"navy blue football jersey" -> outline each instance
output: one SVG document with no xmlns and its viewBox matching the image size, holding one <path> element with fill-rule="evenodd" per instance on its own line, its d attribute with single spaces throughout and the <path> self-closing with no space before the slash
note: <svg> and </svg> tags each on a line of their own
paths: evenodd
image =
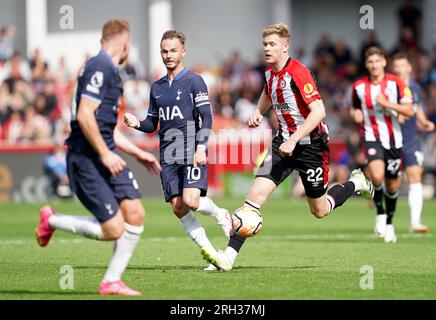
<svg viewBox="0 0 436 320">
<path fill-rule="evenodd" d="M 100 104 L 95 113 L 96 118 L 100 132 L 105 142 L 110 150 L 114 150 L 116 146 L 113 137 L 114 133 L 114 129 L 117 123 L 119 100 L 123 92 L 122 81 L 117 69 L 108 54 L 102 49 L 98 55 L 88 60 L 85 65 L 81 70 L 77 82 L 77 88 L 75 98 L 73 102 L 71 121 L 71 133 L 66 142 L 70 151 L 89 155 L 90 156 L 96 156 L 97 154 L 84 135 L 76 119 L 76 117 L 82 97 L 98 102 Z"/>
<path fill-rule="evenodd" d="M 403 143 L 406 148 L 409 142 L 414 143 L 418 138 L 417 120 L 416 116 L 416 112 L 420 102 L 419 93 L 420 95 L 420 86 L 416 82 L 411 80 L 409 83 L 409 88 L 411 89 L 413 96 L 413 102 L 415 114 L 411 117 L 406 120 L 401 126 L 402 133 L 403 137 Z"/>
<path fill-rule="evenodd" d="M 160 126 L 159 134 L 160 140 L 160 159 L 162 163 L 170 164 L 175 162 L 180 163 L 188 163 L 193 158 L 197 145 L 196 136 L 200 128 L 201 116 L 200 118 L 198 108 L 205 107 L 210 108 L 210 104 L 207 87 L 201 76 L 184 69 L 172 81 L 166 76 L 152 84 L 150 95 L 150 103 L 147 117 L 158 117 Z"/>
</svg>

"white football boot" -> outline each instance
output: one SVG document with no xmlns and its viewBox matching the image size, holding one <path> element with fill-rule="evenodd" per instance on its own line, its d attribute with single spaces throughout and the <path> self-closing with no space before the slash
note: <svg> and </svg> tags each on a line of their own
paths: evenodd
<svg viewBox="0 0 436 320">
<path fill-rule="evenodd" d="M 211 272 L 218 271 L 218 268 L 213 265 L 214 264 L 209 264 L 208 267 L 204 268 L 203 271 L 207 272 Z"/>
<path fill-rule="evenodd" d="M 385 234 L 387 223 L 387 214 L 379 214 L 381 215 L 376 215 L 375 222 L 375 226 L 374 230 L 375 234 L 378 238 L 382 238 L 386 235 Z"/>
<path fill-rule="evenodd" d="M 384 242 L 387 243 L 395 243 L 397 240 L 395 232 L 394 227 L 392 224 L 388 224 L 385 229 Z"/>
<path fill-rule="evenodd" d="M 428 231 L 428 227 L 424 225 L 420 224 L 422 223 L 418 223 L 416 224 L 412 224 L 410 228 L 410 232 L 413 233 L 427 233 Z"/>
<path fill-rule="evenodd" d="M 229 211 L 225 209 L 220 209 L 221 212 L 215 217 L 217 223 L 222 229 L 227 239 L 228 241 L 233 233 L 233 229 L 232 220 Z"/>
<path fill-rule="evenodd" d="M 227 257 L 223 251 L 219 251 L 211 252 L 206 249 L 207 248 L 202 248 L 201 251 L 201 255 L 202 253 L 204 259 L 212 264 L 217 268 L 220 270 L 225 271 L 229 271 L 231 270 L 233 266 L 231 262 L 228 257 Z"/>
<path fill-rule="evenodd" d="M 365 176 L 363 172 L 359 169 L 356 169 L 352 171 L 351 175 L 350 180 L 354 182 L 357 188 L 356 193 L 369 200 L 373 199 L 374 193 L 374 187 L 372 183 Z"/>
</svg>

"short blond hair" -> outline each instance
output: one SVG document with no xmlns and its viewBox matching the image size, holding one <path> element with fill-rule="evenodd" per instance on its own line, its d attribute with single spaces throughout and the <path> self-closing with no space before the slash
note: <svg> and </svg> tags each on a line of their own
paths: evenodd
<svg viewBox="0 0 436 320">
<path fill-rule="evenodd" d="M 101 40 L 102 42 L 110 40 L 116 36 L 125 32 L 130 33 L 130 26 L 128 20 L 114 19 L 110 20 L 105 23 L 102 29 L 102 36 Z"/>
<path fill-rule="evenodd" d="M 291 37 L 291 30 L 289 26 L 283 23 L 277 23 L 279 24 L 275 24 L 265 27 L 263 30 L 263 38 L 275 34 L 277 34 L 279 37 L 287 39 L 289 41 Z"/>
</svg>

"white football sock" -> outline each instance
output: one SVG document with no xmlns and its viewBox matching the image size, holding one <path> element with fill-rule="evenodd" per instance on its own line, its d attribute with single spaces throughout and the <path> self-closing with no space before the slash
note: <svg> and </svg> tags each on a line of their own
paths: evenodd
<svg viewBox="0 0 436 320">
<path fill-rule="evenodd" d="M 75 234 L 79 234 L 88 238 L 99 240 L 103 240 L 103 234 L 101 226 L 97 219 L 93 217 L 72 216 L 64 215 L 56 213 L 48 219 L 49 223 L 52 228 Z"/>
<path fill-rule="evenodd" d="M 199 206 L 196 211 L 206 216 L 217 217 L 221 212 L 221 208 L 220 208 L 208 197 L 200 197 Z"/>
<path fill-rule="evenodd" d="M 139 241 L 144 228 L 143 226 L 133 226 L 125 223 L 125 229 L 121 237 L 115 242 L 114 247 L 113 254 L 108 268 L 103 280 L 104 283 L 110 282 L 114 282 L 120 280 L 123 273 L 124 272 Z"/>
<path fill-rule="evenodd" d="M 411 222 L 412 225 L 416 225 L 421 223 L 421 216 L 423 205 L 423 192 L 422 183 L 413 183 L 409 185 L 408 200 L 410 210 Z"/>
<path fill-rule="evenodd" d="M 224 252 L 224 253 L 227 257 L 231 263 L 233 265 L 238 254 L 238 253 L 235 249 L 231 247 L 227 247 Z"/>
<path fill-rule="evenodd" d="M 207 237 L 205 230 L 198 220 L 195 217 L 191 210 L 185 216 L 180 219 L 180 222 L 188 235 L 200 248 L 204 248 L 209 251 L 212 252 L 216 251 L 212 245 Z"/>
</svg>

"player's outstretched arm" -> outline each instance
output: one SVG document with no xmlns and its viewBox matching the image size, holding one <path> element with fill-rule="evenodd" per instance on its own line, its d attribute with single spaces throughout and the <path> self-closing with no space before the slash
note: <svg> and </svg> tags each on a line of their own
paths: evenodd
<svg viewBox="0 0 436 320">
<path fill-rule="evenodd" d="M 250 127 L 257 127 L 261 124 L 263 117 L 264 114 L 270 109 L 272 105 L 271 98 L 263 91 L 261 96 L 258 102 L 256 110 L 253 113 L 248 121 L 249 128 Z"/>
<path fill-rule="evenodd" d="M 115 128 L 114 133 L 114 139 L 116 144 L 122 151 L 135 157 L 137 161 L 144 165 L 151 174 L 158 174 L 162 169 L 159 162 L 154 155 L 143 150 L 138 147 L 129 140 L 120 132 L 118 128 Z"/>
<path fill-rule="evenodd" d="M 101 160 L 105 166 L 111 173 L 112 175 L 116 175 L 122 171 L 126 163 L 122 158 L 108 148 L 100 133 L 96 118 L 95 117 L 95 112 L 101 103 L 82 96 L 80 103 L 76 119 L 85 137 L 100 157 Z"/>
</svg>

